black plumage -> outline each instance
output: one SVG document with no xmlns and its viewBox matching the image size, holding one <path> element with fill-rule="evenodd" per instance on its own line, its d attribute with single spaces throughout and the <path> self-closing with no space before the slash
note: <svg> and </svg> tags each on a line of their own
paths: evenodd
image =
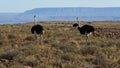
<svg viewBox="0 0 120 68">
<path fill-rule="evenodd" d="M 42 26 L 38 24 L 36 25 L 34 25 L 31 29 L 31 33 L 33 34 L 37 33 L 35 34 L 42 34 L 43 30 L 44 30 Z"/>
<path fill-rule="evenodd" d="M 82 27 L 78 27 L 78 29 L 81 35 L 82 34 L 88 34 L 95 31 L 95 28 L 93 26 L 89 25 L 83 25 Z"/>
</svg>

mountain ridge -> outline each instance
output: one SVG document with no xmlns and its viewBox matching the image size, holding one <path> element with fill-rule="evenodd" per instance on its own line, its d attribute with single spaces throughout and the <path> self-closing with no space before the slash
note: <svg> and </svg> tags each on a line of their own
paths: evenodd
<svg viewBox="0 0 120 68">
<path fill-rule="evenodd" d="M 35 15 L 37 16 L 37 20 L 40 21 L 59 21 L 57 20 L 62 21 L 60 20 L 64 21 L 68 20 L 73 21 L 74 21 L 76 17 L 80 17 L 80 20 L 85 21 L 120 21 L 120 7 L 98 7 L 100 8 L 92 7 L 66 7 L 60 8 L 62 7 L 57 8 L 56 7 L 52 8 L 35 8 L 30 10 L 26 10 L 26 11 L 22 13 L 10 14 L 12 15 L 8 14 L 8 15 L 4 13 L 3 16 L 1 12 L 0 14 L 0 18 L 1 18 L 4 20 L 0 20 L 0 23 L 9 22 L 14 23 L 12 22 L 18 23 L 25 22 L 29 22 L 33 21 L 33 16 Z M 5 17 L 4 19 L 3 19 L 4 15 Z M 6 21 L 5 19 L 6 18 Z"/>
</svg>

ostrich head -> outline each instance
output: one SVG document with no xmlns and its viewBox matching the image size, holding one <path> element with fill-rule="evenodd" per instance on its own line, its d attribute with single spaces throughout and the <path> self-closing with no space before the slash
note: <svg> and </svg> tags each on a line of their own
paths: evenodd
<svg viewBox="0 0 120 68">
<path fill-rule="evenodd" d="M 73 24 L 74 29 L 75 28 L 79 26 L 76 22 L 75 24 Z"/>
<path fill-rule="evenodd" d="M 36 19 L 36 15 L 34 15 L 34 25 L 36 25 L 37 24 Z"/>
</svg>

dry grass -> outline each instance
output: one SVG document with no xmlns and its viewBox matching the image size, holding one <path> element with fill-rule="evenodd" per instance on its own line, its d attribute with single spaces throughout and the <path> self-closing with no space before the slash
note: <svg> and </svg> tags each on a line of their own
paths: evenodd
<svg viewBox="0 0 120 68">
<path fill-rule="evenodd" d="M 52 22 L 51 22 L 47 21 L 49 22 L 39 22 L 39 24 L 43 25 L 46 32 L 45 38 L 46 39 L 42 40 L 42 44 L 40 44 L 40 38 L 37 42 L 35 39 L 34 35 L 31 34 L 30 30 L 33 25 L 33 23 L 22 24 L 4 25 L 0 25 L 0 68 L 6 68 L 4 67 L 13 68 L 23 68 L 27 67 L 38 68 L 88 68 L 119 68 L 120 66 L 120 22 L 94 22 L 92 23 L 82 22 L 81 25 L 88 24 L 93 25 L 96 29 L 97 34 L 96 37 L 92 37 L 92 35 L 89 40 L 90 45 L 87 45 L 86 43 L 85 36 L 80 35 L 78 30 L 73 28 L 72 29 L 72 24 L 76 22 Z"/>
</svg>

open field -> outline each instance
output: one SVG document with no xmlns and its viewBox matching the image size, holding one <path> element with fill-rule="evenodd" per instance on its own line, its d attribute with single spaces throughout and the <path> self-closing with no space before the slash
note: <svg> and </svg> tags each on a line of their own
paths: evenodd
<svg viewBox="0 0 120 68">
<path fill-rule="evenodd" d="M 81 22 L 81 26 L 85 24 L 88 24 L 94 26 L 96 30 L 97 35 L 94 37 L 95 36 L 91 36 L 89 39 L 89 45 L 86 43 L 85 36 L 80 34 L 78 30 L 73 28 L 72 25 L 72 24 L 76 22 L 67 22 L 62 21 L 64 22 L 39 22 L 39 24 L 43 25 L 44 28 L 46 32 L 45 37 L 42 41 L 42 43 L 40 43 L 40 37 L 38 41 L 36 41 L 35 36 L 36 35 L 31 34 L 31 27 L 32 27 L 34 23 L 19 24 L 7 25 L 0 25 L 0 68 L 120 68 L 120 22 L 95 22 L 89 23 L 85 22 Z"/>
</svg>

